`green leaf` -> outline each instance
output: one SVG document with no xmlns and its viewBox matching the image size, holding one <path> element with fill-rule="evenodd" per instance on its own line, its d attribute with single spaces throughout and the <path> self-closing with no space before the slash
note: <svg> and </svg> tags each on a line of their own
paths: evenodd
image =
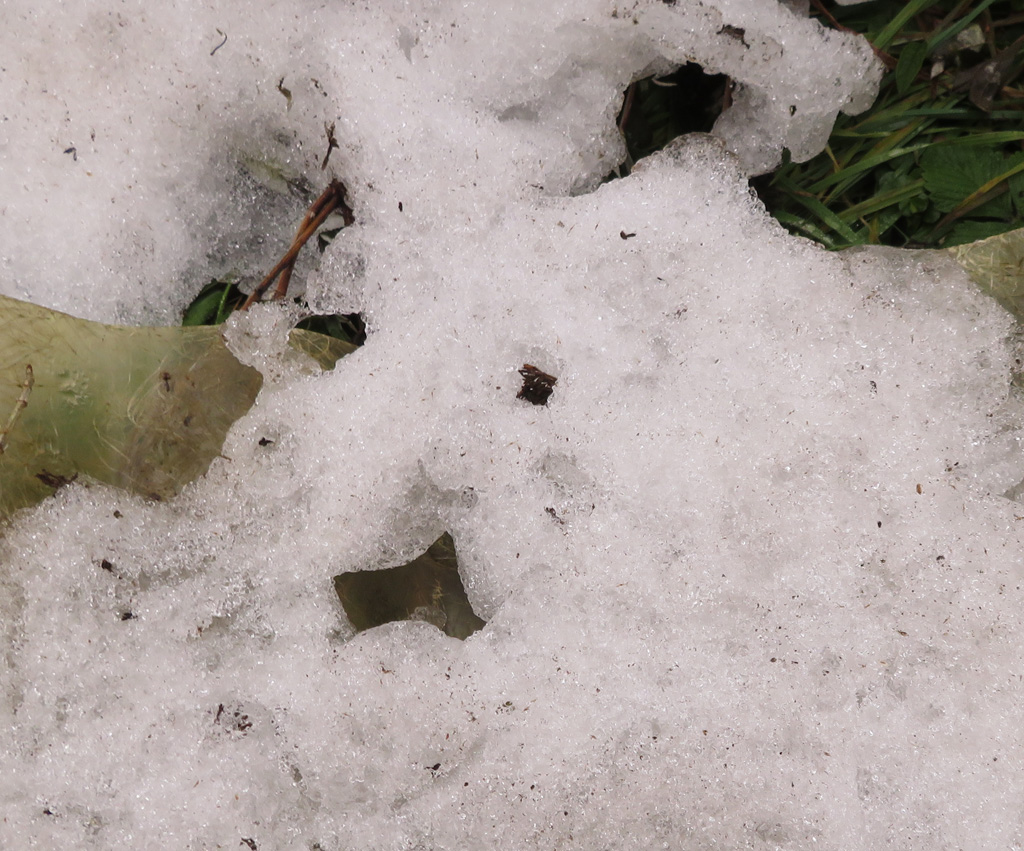
<svg viewBox="0 0 1024 851">
<path fill-rule="evenodd" d="M 949 233 L 943 242 L 945 247 L 953 247 L 963 244 L 975 242 L 1008 232 L 1014 228 L 1014 224 L 1003 221 L 988 221 L 966 220 L 957 224 Z"/>
<path fill-rule="evenodd" d="M 0 518 L 51 495 L 58 486 L 83 476 L 157 499 L 172 497 L 186 484 L 203 474 L 220 451 L 229 427 L 251 407 L 263 381 L 258 372 L 234 359 L 216 327 L 127 328 L 90 322 L 13 299 L 0 297 L 0 423 L 6 423 L 5 446 L 0 458 Z"/>
<path fill-rule="evenodd" d="M 244 302 L 246 295 L 231 282 L 213 279 L 204 287 L 185 311 L 182 322 L 183 326 L 217 325 L 223 323 L 234 310 Z"/>
<path fill-rule="evenodd" d="M 928 148 L 921 156 L 920 163 L 925 185 L 933 203 L 943 212 L 950 212 L 988 181 L 1005 170 L 1003 158 L 999 152 L 991 148 L 973 149 L 968 150 L 950 146 Z"/>
<path fill-rule="evenodd" d="M 934 5 L 934 0 L 910 0 L 904 7 L 886 26 L 873 41 L 875 47 L 881 50 L 885 50 L 904 27 L 914 16 L 930 6 Z"/>
<path fill-rule="evenodd" d="M 923 42 L 912 42 L 904 46 L 900 54 L 895 72 L 895 77 L 897 89 L 901 94 L 906 92 L 914 82 L 921 69 L 928 52 L 927 47 Z"/>
<path fill-rule="evenodd" d="M 260 372 L 239 362 L 225 344 L 219 327 L 208 325 L 188 327 L 127 327 L 102 325 L 0 295 L 0 520 L 53 494 L 55 488 L 83 477 L 156 499 L 168 499 L 205 472 L 220 452 L 230 426 L 250 409 L 263 383 Z M 310 330 L 296 329 L 290 333 L 291 356 L 314 370 L 310 357 L 326 371 L 358 345 Z"/>
</svg>

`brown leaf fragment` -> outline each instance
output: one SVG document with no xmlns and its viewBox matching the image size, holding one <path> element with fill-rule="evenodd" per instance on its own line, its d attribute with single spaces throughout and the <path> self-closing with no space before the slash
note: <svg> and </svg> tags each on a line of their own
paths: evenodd
<svg viewBox="0 0 1024 851">
<path fill-rule="evenodd" d="M 44 469 L 34 476 L 45 485 L 56 490 L 72 483 L 77 479 L 78 475 L 77 473 L 69 477 L 63 475 L 51 473 Z"/>
<path fill-rule="evenodd" d="M 542 406 L 546 405 L 554 386 L 557 382 L 557 378 L 540 370 L 535 365 L 525 364 L 518 370 L 523 379 L 523 384 L 516 397 L 527 401 L 534 405 Z"/>
</svg>

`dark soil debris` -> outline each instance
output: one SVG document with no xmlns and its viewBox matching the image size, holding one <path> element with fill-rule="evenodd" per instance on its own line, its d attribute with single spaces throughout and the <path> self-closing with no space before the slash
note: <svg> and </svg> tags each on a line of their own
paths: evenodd
<svg viewBox="0 0 1024 851">
<path fill-rule="evenodd" d="M 518 370 L 523 379 L 523 386 L 517 394 L 517 398 L 527 401 L 534 405 L 542 406 L 546 405 L 549 398 L 557 381 L 556 377 L 546 373 L 531 364 L 524 364 L 522 368 Z"/>
</svg>

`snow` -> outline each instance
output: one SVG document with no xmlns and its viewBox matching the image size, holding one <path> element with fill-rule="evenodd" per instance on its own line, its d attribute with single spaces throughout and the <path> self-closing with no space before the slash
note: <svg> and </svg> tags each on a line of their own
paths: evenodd
<svg viewBox="0 0 1024 851">
<path fill-rule="evenodd" d="M 626 848 L 1006 848 L 1022 842 L 1021 514 L 1003 494 L 1023 480 L 1014 323 L 942 253 L 870 250 L 832 255 L 784 233 L 749 192 L 746 178 L 776 162 L 784 145 L 803 157 L 820 147 L 837 110 L 867 106 L 879 74 L 867 47 L 767 2 L 397 3 L 307 4 L 23 4 L 11 10 L 0 77 L 0 250 L 3 292 L 104 321 L 168 321 L 211 276 L 231 269 L 248 282 L 273 263 L 305 205 L 301 189 L 344 179 L 356 217 L 305 280 L 314 310 L 365 313 L 369 341 L 323 376 L 299 367 L 283 346 L 293 315 L 268 305 L 229 322 L 227 342 L 267 378 L 255 408 L 237 424 L 209 473 L 174 500 L 158 504 L 82 481 L 10 523 L 2 540 L 2 848 Z M 468 596 L 487 627 L 461 643 L 423 622 L 394 623 L 354 635 L 333 590 L 334 574 L 394 566 L 419 554 L 446 529 L 453 535 Z M 641 163 L 630 177 L 600 184 L 624 153 L 614 122 L 627 83 L 688 58 L 737 79 L 739 94 L 710 137 L 692 136 Z M 546 407 L 516 399 L 526 362 L 559 379 Z M 321 170 L 331 123 L 340 146 Z"/>
</svg>

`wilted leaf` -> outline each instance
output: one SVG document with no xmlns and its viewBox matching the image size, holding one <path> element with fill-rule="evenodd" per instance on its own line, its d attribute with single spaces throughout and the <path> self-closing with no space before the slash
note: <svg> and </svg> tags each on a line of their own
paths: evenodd
<svg viewBox="0 0 1024 851">
<path fill-rule="evenodd" d="M 238 362 L 224 344 L 218 327 L 128 328 L 95 323 L 0 296 L 0 424 L 11 423 L 4 452 L 0 457 L 0 518 L 53 494 L 53 483 L 86 477 L 158 499 L 173 496 L 186 484 L 204 473 L 219 452 L 230 425 L 250 408 L 263 382 L 259 372 Z M 26 371 L 30 367 L 34 381 L 26 392 Z M 16 417 L 12 418 L 21 398 L 26 402 Z"/>
<path fill-rule="evenodd" d="M 948 250 L 982 289 L 991 294 L 1019 318 L 1024 317 L 1024 227 L 972 243 L 953 247 Z"/>
<path fill-rule="evenodd" d="M 926 188 L 934 205 L 944 213 L 952 211 L 963 201 L 986 183 L 1008 170 L 1008 164 L 999 152 L 991 148 L 968 148 L 952 146 L 936 146 L 925 151 L 921 157 L 921 168 Z M 1003 195 L 973 210 L 973 215 L 987 215 L 993 217 L 1009 217 L 1011 213 L 1009 198 Z"/>
<path fill-rule="evenodd" d="M 333 369 L 337 361 L 344 356 L 356 350 L 358 346 L 353 343 L 306 329 L 296 328 L 289 333 L 289 344 L 296 350 L 303 353 L 316 361 L 323 370 L 328 371 Z"/>
</svg>

